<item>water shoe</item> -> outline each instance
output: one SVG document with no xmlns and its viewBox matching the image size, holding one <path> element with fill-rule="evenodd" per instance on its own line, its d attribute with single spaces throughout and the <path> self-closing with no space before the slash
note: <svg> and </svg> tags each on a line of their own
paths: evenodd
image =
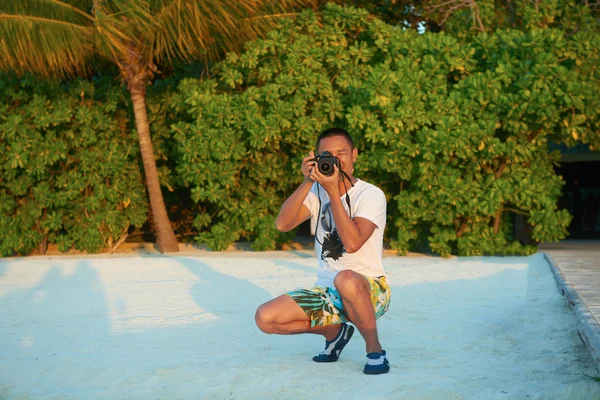
<svg viewBox="0 0 600 400">
<path fill-rule="evenodd" d="M 326 345 L 324 350 L 319 354 L 317 356 L 313 357 L 313 361 L 318 362 L 333 362 L 337 361 L 343 349 L 347 344 L 351 338 L 354 332 L 354 326 L 343 323 L 339 333 L 337 337 L 331 341 L 326 341 Z"/>
<path fill-rule="evenodd" d="M 385 349 L 381 353 L 377 352 L 367 353 L 367 363 L 364 368 L 363 373 L 373 375 L 387 373 L 390 369 L 390 365 L 387 359 Z"/>
</svg>

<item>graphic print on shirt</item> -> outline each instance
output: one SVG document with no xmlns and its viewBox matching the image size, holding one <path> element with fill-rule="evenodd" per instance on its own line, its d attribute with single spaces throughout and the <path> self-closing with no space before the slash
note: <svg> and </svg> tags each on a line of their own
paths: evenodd
<svg viewBox="0 0 600 400">
<path fill-rule="evenodd" d="M 340 238 L 336 228 L 333 225 L 333 218 L 329 202 L 324 205 L 320 220 L 323 231 L 323 237 L 321 255 L 322 260 L 330 258 L 336 261 L 346 253 L 346 251 Z"/>
</svg>

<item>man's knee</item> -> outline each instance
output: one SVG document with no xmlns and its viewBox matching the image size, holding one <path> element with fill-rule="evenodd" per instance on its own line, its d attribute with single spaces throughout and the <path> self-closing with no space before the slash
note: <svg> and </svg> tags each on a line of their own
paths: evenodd
<svg viewBox="0 0 600 400">
<path fill-rule="evenodd" d="M 344 297 L 352 297 L 359 296 L 362 294 L 369 294 L 370 290 L 369 289 L 367 280 L 361 275 L 353 271 L 349 270 L 344 270 L 337 274 L 334 280 L 334 284 L 339 293 Z"/>
<path fill-rule="evenodd" d="M 263 304 L 257 308 L 255 315 L 255 322 L 258 328 L 265 333 L 270 334 L 274 333 L 274 317 L 270 311 L 268 305 Z"/>
</svg>

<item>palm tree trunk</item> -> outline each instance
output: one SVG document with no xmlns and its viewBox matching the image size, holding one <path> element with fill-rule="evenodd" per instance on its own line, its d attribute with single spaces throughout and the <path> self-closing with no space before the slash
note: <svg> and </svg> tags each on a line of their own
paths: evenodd
<svg viewBox="0 0 600 400">
<path fill-rule="evenodd" d="M 150 202 L 154 223 L 154 230 L 156 234 L 158 247 L 161 253 L 170 252 L 179 252 L 178 244 L 166 210 L 160 186 L 152 145 L 144 92 L 134 89 L 130 89 L 130 93 L 133 106 L 140 147 Z"/>
<path fill-rule="evenodd" d="M 502 216 L 503 208 L 501 208 L 495 212 L 493 230 L 494 234 L 498 234 L 500 229 L 501 221 Z"/>
</svg>

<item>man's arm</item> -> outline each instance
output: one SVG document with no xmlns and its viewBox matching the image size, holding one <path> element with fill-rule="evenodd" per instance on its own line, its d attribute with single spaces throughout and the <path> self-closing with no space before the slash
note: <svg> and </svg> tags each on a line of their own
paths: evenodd
<svg viewBox="0 0 600 400">
<path fill-rule="evenodd" d="M 282 232 L 288 232 L 296 227 L 311 216 L 311 211 L 302 203 L 310 191 L 312 183 L 304 181 L 284 203 L 280 210 L 275 223 L 278 230 Z"/>
<path fill-rule="evenodd" d="M 311 173 L 312 177 L 321 184 L 328 194 L 331 204 L 331 208 L 333 217 L 339 237 L 348 253 L 353 253 L 359 250 L 371 236 L 377 227 L 377 225 L 368 219 L 360 217 L 350 218 L 342 203 L 340 190 L 338 184 L 340 171 L 337 166 L 334 166 L 335 173 L 330 176 L 326 176 L 322 174 L 315 168 Z"/>
<path fill-rule="evenodd" d="M 331 209 L 339 237 L 348 253 L 353 253 L 358 251 L 366 242 L 371 236 L 377 227 L 376 224 L 366 218 L 358 217 L 351 219 L 344 207 L 339 196 L 331 198 Z"/>
<path fill-rule="evenodd" d="M 310 210 L 303 204 L 304 200 L 310 191 L 314 181 L 309 177 L 315 165 L 314 158 L 314 152 L 311 151 L 308 156 L 303 159 L 302 164 L 302 172 L 304 176 L 304 180 L 289 198 L 283 204 L 278 215 L 275 223 L 278 230 L 282 232 L 287 232 L 293 229 L 306 220 L 311 216 Z"/>
</svg>

